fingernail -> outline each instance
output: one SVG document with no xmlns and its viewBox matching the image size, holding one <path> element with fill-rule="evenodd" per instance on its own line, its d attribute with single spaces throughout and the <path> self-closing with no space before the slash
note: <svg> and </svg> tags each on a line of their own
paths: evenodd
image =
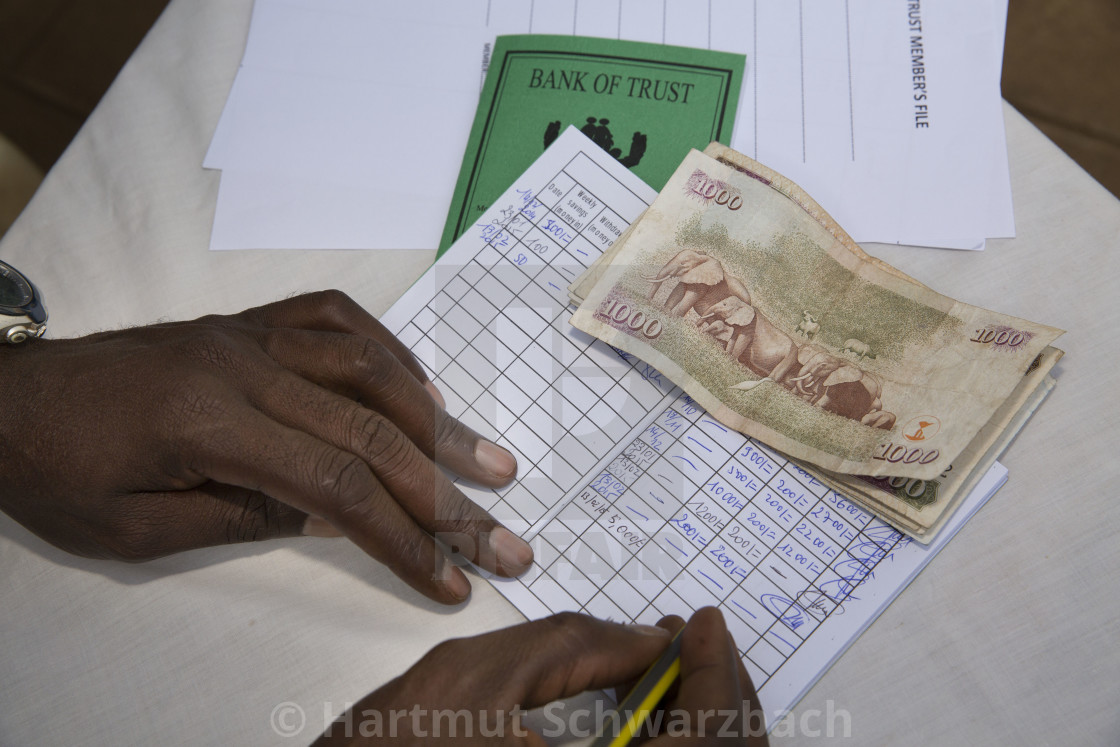
<svg viewBox="0 0 1120 747">
<path fill-rule="evenodd" d="M 429 391 L 430 395 L 442 409 L 446 409 L 446 402 L 442 394 L 436 386 L 431 382 L 429 381 L 424 383 L 424 387 Z"/>
<path fill-rule="evenodd" d="M 499 526 L 492 531 L 489 538 L 490 545 L 501 567 L 518 575 L 526 570 L 533 560 L 533 551 L 529 544 L 504 527 Z"/>
<path fill-rule="evenodd" d="M 344 535 L 326 520 L 318 516 L 310 515 L 305 520 L 302 530 L 302 534 L 306 536 L 321 537 L 340 537 Z"/>
<path fill-rule="evenodd" d="M 443 565 L 440 575 L 440 579 L 449 592 L 460 601 L 464 600 L 470 595 L 471 587 L 469 582 L 463 573 L 456 568 L 453 564 L 445 559 Z"/>
<path fill-rule="evenodd" d="M 631 631 L 642 634 L 663 637 L 668 637 L 671 633 L 662 627 L 639 624 L 631 624 L 627 626 Z"/>
<path fill-rule="evenodd" d="M 514 473 L 517 466 L 516 461 L 512 454 L 498 445 L 486 440 L 479 440 L 475 449 L 475 458 L 479 465 L 489 472 L 497 477 L 507 477 Z"/>
</svg>

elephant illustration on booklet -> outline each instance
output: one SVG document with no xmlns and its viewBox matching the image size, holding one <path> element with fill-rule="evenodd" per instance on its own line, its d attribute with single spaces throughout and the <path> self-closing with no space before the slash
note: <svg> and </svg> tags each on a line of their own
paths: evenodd
<svg viewBox="0 0 1120 747">
<path fill-rule="evenodd" d="M 947 470 L 1010 396 L 1041 352 L 1063 332 L 1058 329 L 954 301 L 864 253 L 817 204 L 788 179 L 725 147 L 715 143 L 704 152 L 690 152 L 653 204 L 571 289 L 573 297 L 582 299 L 571 324 L 649 363 L 681 387 L 720 421 L 795 458 L 839 474 L 933 479 Z"/>
</svg>

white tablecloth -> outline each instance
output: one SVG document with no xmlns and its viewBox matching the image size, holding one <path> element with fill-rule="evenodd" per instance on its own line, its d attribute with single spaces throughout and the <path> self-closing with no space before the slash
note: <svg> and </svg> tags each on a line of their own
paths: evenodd
<svg viewBox="0 0 1120 747">
<path fill-rule="evenodd" d="M 1114 701 L 1120 674 L 1120 457 L 1120 355 L 1116 342 L 1120 316 L 1114 293 L 1120 280 L 1120 204 L 1009 106 L 1006 112 L 1018 237 L 991 241 L 983 253 L 873 246 L 867 249 L 949 296 L 1065 328 L 1058 387 L 1004 456 L 1011 480 L 805 697 L 795 712 L 796 744 L 829 726 L 828 713 L 845 712 L 858 744 L 1120 744 L 1120 710 Z M 449 610 L 427 602 L 344 540 L 303 539 L 203 550 L 137 566 L 67 556 L 0 516 L 0 744 L 274 744 L 284 741 L 269 723 L 276 706 L 289 700 L 306 711 L 306 726 L 291 743 L 311 742 L 329 716 L 404 669 L 436 642 L 517 622 L 521 616 L 483 581 L 463 607 Z M 251 0 L 174 0 L 3 242 L 0 257 L 27 272 L 47 295 L 53 336 L 243 309 L 300 291 L 337 286 L 378 314 L 433 260 L 432 252 L 207 252 L 219 176 L 199 167 L 237 67 L 247 30 Z"/>
</svg>

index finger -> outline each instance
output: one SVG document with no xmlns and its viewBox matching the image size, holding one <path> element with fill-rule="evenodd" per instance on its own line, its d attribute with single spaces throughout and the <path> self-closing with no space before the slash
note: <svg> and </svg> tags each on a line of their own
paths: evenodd
<svg viewBox="0 0 1120 747">
<path fill-rule="evenodd" d="M 442 407 L 445 403 L 441 395 L 429 378 L 427 373 L 408 348 L 391 332 L 361 306 L 342 291 L 332 289 L 299 295 L 269 304 L 246 310 L 237 316 L 251 320 L 264 327 L 291 328 L 348 333 L 373 339 L 385 346 L 432 395 Z"/>
<path fill-rule="evenodd" d="M 420 384 L 385 345 L 356 335 L 284 329 L 260 334 L 258 341 L 265 353 L 284 369 L 326 389 L 340 394 L 384 415 L 430 458 L 471 481 L 490 487 L 504 487 L 515 477 L 517 464 L 511 453 L 486 439 L 433 403 Z"/>
<path fill-rule="evenodd" d="M 717 737 L 721 731 L 743 737 L 752 725 L 747 720 L 758 708 L 752 685 L 746 677 L 747 688 L 743 687 L 744 670 L 738 652 L 728 631 L 722 614 L 717 608 L 707 607 L 697 611 L 686 625 L 682 634 L 681 677 L 679 691 L 673 707 L 695 720 L 694 736 Z M 705 714 L 712 714 L 712 718 L 705 718 Z"/>
</svg>

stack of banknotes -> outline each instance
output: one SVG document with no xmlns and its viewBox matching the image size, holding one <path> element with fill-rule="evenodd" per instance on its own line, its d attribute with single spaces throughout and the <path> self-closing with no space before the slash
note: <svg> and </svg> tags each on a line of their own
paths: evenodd
<svg viewBox="0 0 1120 747">
<path fill-rule="evenodd" d="M 928 543 L 1054 386 L 1050 372 L 1063 353 L 1050 345 L 1062 330 L 955 301 L 862 251 L 823 209 L 789 179 L 715 142 L 702 153 L 692 150 L 648 210 L 568 290 L 578 307 L 571 324 L 655 366 L 719 420 L 796 460 L 821 480 L 920 541 Z"/>
</svg>

